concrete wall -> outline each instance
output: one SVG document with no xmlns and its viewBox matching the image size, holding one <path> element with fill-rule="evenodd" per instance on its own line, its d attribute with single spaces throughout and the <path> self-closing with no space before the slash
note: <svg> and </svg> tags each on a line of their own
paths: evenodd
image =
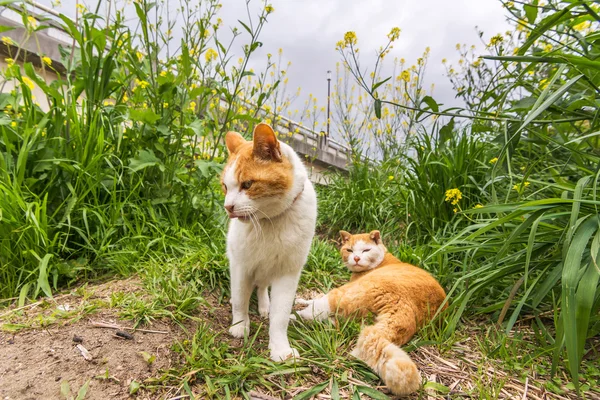
<svg viewBox="0 0 600 400">
<path fill-rule="evenodd" d="M 47 101 L 46 94 L 36 85 L 32 91 L 32 95 L 35 96 L 35 100 L 39 103 L 40 108 L 41 108 L 45 111 L 49 111 L 49 105 Z M 44 79 L 46 83 L 50 83 L 58 78 L 57 74 L 47 69 L 45 71 L 40 68 L 35 68 L 37 74 Z M 14 79 L 10 79 L 2 83 L 1 90 L 3 93 L 7 93 L 11 91 L 15 88 L 15 84 L 21 84 Z M 0 69 L 3 69 L 7 68 L 7 64 L 5 60 L 8 56 L 0 58 Z M 21 73 L 24 74 L 23 70 L 21 68 Z"/>
</svg>

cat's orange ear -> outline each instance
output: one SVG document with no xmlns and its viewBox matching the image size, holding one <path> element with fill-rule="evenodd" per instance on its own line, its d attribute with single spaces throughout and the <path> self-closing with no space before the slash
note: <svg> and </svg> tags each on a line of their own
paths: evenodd
<svg viewBox="0 0 600 400">
<path fill-rule="evenodd" d="M 340 233 L 341 241 L 342 239 L 342 244 L 346 243 L 351 237 L 351 234 L 345 231 L 342 230 L 338 233 Z"/>
<path fill-rule="evenodd" d="M 279 143 L 273 130 L 268 124 L 260 123 L 255 127 L 253 141 L 254 142 L 253 149 L 253 154 L 254 156 L 267 161 L 273 161 L 280 162 L 282 161 L 282 157 Z"/>
<path fill-rule="evenodd" d="M 380 231 L 376 230 L 370 232 L 370 238 L 377 244 L 381 244 L 381 238 Z"/>
<path fill-rule="evenodd" d="M 229 152 L 229 154 L 231 154 L 235 153 L 242 144 L 246 143 L 246 141 L 241 134 L 231 131 L 225 135 L 225 140 L 227 148 Z"/>
</svg>

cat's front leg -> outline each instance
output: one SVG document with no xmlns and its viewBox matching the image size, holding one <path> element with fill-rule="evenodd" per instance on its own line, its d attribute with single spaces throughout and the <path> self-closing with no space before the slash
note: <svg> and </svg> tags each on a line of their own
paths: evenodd
<svg viewBox="0 0 600 400">
<path fill-rule="evenodd" d="M 269 346 L 271 359 L 275 361 L 282 361 L 292 357 L 298 357 L 298 352 L 290 346 L 287 334 L 288 325 L 299 278 L 299 275 L 286 275 L 275 280 L 271 286 L 271 300 L 269 316 L 270 320 L 269 331 Z"/>
<path fill-rule="evenodd" d="M 325 295 L 317 299 L 309 300 L 298 299 L 295 301 L 299 304 L 305 304 L 308 306 L 303 309 L 297 312 L 298 316 L 305 320 L 316 320 L 321 321 L 327 319 L 331 313 L 331 308 L 330 310 L 328 295 Z"/>
<path fill-rule="evenodd" d="M 252 283 L 246 275 L 240 265 L 237 265 L 236 268 L 232 267 L 231 270 L 231 293 L 232 315 L 232 325 L 229 330 L 229 332 L 233 337 L 242 338 L 249 332 L 250 323 L 249 314 L 249 302 L 253 287 Z"/>
</svg>

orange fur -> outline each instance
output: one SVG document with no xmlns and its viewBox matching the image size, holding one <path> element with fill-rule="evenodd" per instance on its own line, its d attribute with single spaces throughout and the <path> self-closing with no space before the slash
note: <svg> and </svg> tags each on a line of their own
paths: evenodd
<svg viewBox="0 0 600 400">
<path fill-rule="evenodd" d="M 378 230 L 368 234 L 352 235 L 341 231 L 343 244 L 340 251 L 343 259 L 347 263 L 352 248 L 358 241 L 369 242 L 375 245 L 385 253 L 381 262 L 364 271 L 353 273 L 350 283 L 328 292 L 329 306 L 331 310 L 345 316 L 357 315 L 364 316 L 370 312 L 376 314 L 376 324 L 363 328 L 353 354 L 375 370 L 393 393 L 399 395 L 406 395 L 418 389 L 420 385 L 420 376 L 416 366 L 405 352 L 398 347 L 408 342 L 420 327 L 429 320 L 444 301 L 446 294 L 435 278 L 421 268 L 402 262 L 388 252 L 381 241 Z"/>
<path fill-rule="evenodd" d="M 222 175 L 223 177 L 226 171 L 236 162 L 236 178 L 238 182 L 253 182 L 246 192 L 249 198 L 253 199 L 280 195 L 290 190 L 293 182 L 293 169 L 290 160 L 281 154 L 280 147 L 273 130 L 269 125 L 263 123 L 256 125 L 253 141 L 247 141 L 237 132 L 227 132 L 225 139 L 230 156 Z M 227 190 L 223 184 L 223 190 Z"/>
</svg>

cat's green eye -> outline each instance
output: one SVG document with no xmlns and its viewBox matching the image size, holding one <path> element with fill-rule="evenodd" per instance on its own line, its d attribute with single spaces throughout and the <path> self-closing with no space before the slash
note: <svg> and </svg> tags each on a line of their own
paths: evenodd
<svg viewBox="0 0 600 400">
<path fill-rule="evenodd" d="M 249 180 L 247 181 L 242 182 L 241 187 L 243 189 L 248 189 L 252 186 L 253 182 L 254 181 Z"/>
</svg>

